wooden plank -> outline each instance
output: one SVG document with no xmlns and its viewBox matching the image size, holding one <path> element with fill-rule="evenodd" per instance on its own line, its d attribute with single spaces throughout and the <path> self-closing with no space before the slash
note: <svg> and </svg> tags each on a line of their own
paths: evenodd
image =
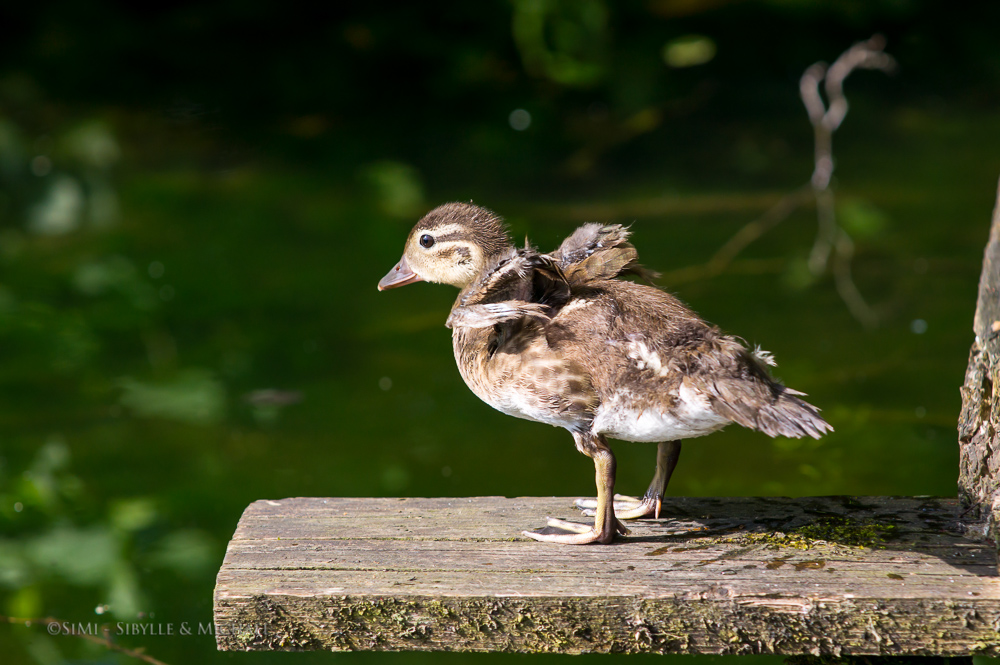
<svg viewBox="0 0 1000 665">
<path fill-rule="evenodd" d="M 967 538 L 957 499 L 869 497 L 759 498 L 671 498 L 664 504 L 664 519 L 631 522 L 632 536 L 614 544 L 571 547 L 539 543 L 519 536 L 521 529 L 542 525 L 549 515 L 578 521 L 570 499 L 477 497 L 446 499 L 303 498 L 255 502 L 240 520 L 216 583 L 215 614 L 218 647 L 225 650 L 446 650 L 583 653 L 602 652 L 968 655 L 1000 653 L 1000 582 L 992 546 Z"/>
</svg>

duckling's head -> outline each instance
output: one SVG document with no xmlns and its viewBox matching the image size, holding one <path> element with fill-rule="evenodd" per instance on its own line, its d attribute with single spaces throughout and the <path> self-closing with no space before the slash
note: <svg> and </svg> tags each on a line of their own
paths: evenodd
<svg viewBox="0 0 1000 665">
<path fill-rule="evenodd" d="M 494 257 L 511 245 L 501 219 L 491 211 L 469 203 L 447 203 L 432 210 L 420 220 L 409 234 L 401 260 L 378 284 L 379 291 L 419 281 L 424 281 L 449 284 L 461 288 L 468 286 Z"/>
</svg>

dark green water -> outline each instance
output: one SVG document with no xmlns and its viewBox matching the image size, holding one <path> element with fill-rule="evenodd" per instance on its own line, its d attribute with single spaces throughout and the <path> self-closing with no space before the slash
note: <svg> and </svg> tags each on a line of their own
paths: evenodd
<svg viewBox="0 0 1000 665">
<path fill-rule="evenodd" d="M 299 496 L 591 495 L 594 472 L 566 432 L 495 413 L 467 391 L 454 365 L 445 319 L 455 294 L 451 287 L 421 284 L 379 294 L 374 284 L 398 260 L 407 231 L 419 215 L 441 201 L 471 198 L 507 217 L 514 233 L 550 250 L 582 221 L 630 222 L 641 259 L 666 275 L 664 284 L 710 321 L 774 353 L 784 382 L 809 394 L 837 431 L 819 442 L 776 439 L 734 428 L 688 444 L 669 491 L 677 495 L 954 494 L 958 463 L 956 425 L 981 261 L 1000 172 L 1000 117 L 975 93 L 945 101 L 933 92 L 881 91 L 873 73 L 858 74 L 862 91 L 835 142 L 837 212 L 855 244 L 854 283 L 879 315 L 879 327 L 868 330 L 852 317 L 828 273 L 812 279 L 804 266 L 816 233 L 816 209 L 807 204 L 751 246 L 721 275 L 685 281 L 676 271 L 701 264 L 769 204 L 807 182 L 812 166 L 810 129 L 796 99 L 798 59 L 760 91 L 761 103 L 746 110 L 712 103 L 692 116 L 678 116 L 597 156 L 597 167 L 575 173 L 571 107 L 593 107 L 541 85 L 526 99 L 502 87 L 488 113 L 472 105 L 407 118 L 405 132 L 350 114 L 316 119 L 291 102 L 266 122 L 231 114 L 179 116 L 100 90 L 90 99 L 66 83 L 67 101 L 25 91 L 17 76 L 3 79 L 0 152 L 0 614 L 80 623 L 131 620 L 209 624 L 214 576 L 241 511 L 254 499 Z M 125 637 L 119 641 L 169 663 L 328 661 L 375 663 L 566 661 L 566 657 L 481 654 L 217 654 L 210 635 Z M 43 628 L 1 625 L 3 662 L 139 662 Z M 642 493 L 653 469 L 652 446 L 618 443 L 618 490 Z M 512 130 L 507 113 L 520 105 L 533 108 L 534 128 Z M 831 58 L 797 42 L 796 57 Z M 624 662 L 621 656 L 582 656 L 581 661 Z M 741 21 L 738 12 L 719 21 L 723 32 Z"/>
</svg>

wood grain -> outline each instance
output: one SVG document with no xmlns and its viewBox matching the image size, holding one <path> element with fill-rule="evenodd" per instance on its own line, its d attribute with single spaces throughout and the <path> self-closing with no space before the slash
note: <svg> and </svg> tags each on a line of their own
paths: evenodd
<svg viewBox="0 0 1000 665">
<path fill-rule="evenodd" d="M 477 497 L 444 499 L 304 498 L 254 502 L 242 516 L 216 581 L 215 614 L 218 647 L 227 650 L 449 650 L 577 653 L 604 652 L 966 655 L 999 653 L 1000 589 L 993 546 L 968 538 L 957 499 L 872 497 L 754 498 L 672 498 L 665 502 L 663 519 L 631 522 L 632 535 L 615 544 L 572 547 L 539 543 L 519 536 L 520 530 L 544 524 L 547 515 L 580 521 L 570 499 Z"/>
</svg>

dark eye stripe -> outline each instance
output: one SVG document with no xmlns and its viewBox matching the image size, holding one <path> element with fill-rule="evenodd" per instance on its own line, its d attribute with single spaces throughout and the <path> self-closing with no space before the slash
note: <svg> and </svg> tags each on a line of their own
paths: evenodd
<svg viewBox="0 0 1000 665">
<path fill-rule="evenodd" d="M 462 232 L 454 232 L 439 236 L 435 239 L 440 242 L 455 240 L 463 238 L 466 234 Z"/>
<path fill-rule="evenodd" d="M 462 261 L 467 260 L 471 257 L 471 253 L 467 247 L 450 247 L 438 252 L 439 257 L 447 259 L 458 256 Z"/>
</svg>

